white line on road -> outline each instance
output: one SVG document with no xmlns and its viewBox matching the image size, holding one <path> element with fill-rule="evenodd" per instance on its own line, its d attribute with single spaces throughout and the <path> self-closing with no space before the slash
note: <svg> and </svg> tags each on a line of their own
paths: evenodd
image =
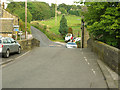
<svg viewBox="0 0 120 90">
<path fill-rule="evenodd" d="M 27 52 L 16 58 L 14 59 L 18 59 L 30 52 L 31 51 L 27 51 Z"/>
<path fill-rule="evenodd" d="M 5 62 L 1 62 L 0 65 L 4 64 L 5 63 L 13 61 L 13 59 L 10 59 Z"/>
<path fill-rule="evenodd" d="M 96 73 L 93 68 L 92 71 L 96 76 Z"/>
<path fill-rule="evenodd" d="M 8 62 L 11 61 L 13 61 L 7 64 L 2 65 L 2 67 L 6 67 L 5 66 L 14 62 L 14 60 L 18 59 L 30 52 L 31 51 L 27 51 L 27 52 L 18 57 L 14 59 L 10 59 L 6 61 Z"/>
<path fill-rule="evenodd" d="M 87 62 L 88 62 L 86 58 L 85 60 Z"/>
<path fill-rule="evenodd" d="M 90 65 L 89 61 L 88 64 L 89 65 Z"/>
</svg>

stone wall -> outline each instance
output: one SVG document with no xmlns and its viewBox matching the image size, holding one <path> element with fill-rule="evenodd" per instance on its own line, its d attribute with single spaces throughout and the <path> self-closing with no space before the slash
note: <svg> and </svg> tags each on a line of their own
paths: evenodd
<svg viewBox="0 0 120 90">
<path fill-rule="evenodd" d="M 13 31 L 13 19 L 11 18 L 8 19 L 0 18 L 1 26 L 0 24 L 1 27 L 0 32 L 6 32 L 7 33 L 8 32 L 9 33 Z"/>
<path fill-rule="evenodd" d="M 18 17 L 13 15 L 5 10 L 3 8 L 2 11 L 2 18 L 13 18 L 13 25 L 18 25 Z"/>
<path fill-rule="evenodd" d="M 30 50 L 35 47 L 40 47 L 40 41 L 34 38 L 27 40 L 20 40 L 18 41 L 21 46 L 21 49 L 24 50 Z"/>
<path fill-rule="evenodd" d="M 114 47 L 108 45 L 102 42 L 93 40 L 91 39 L 89 39 L 88 42 L 88 48 L 92 48 L 90 49 L 97 54 L 100 59 L 101 60 L 107 65 L 114 71 L 120 75 L 120 71 L 117 69 L 120 68 L 120 49 L 118 49 Z"/>
</svg>

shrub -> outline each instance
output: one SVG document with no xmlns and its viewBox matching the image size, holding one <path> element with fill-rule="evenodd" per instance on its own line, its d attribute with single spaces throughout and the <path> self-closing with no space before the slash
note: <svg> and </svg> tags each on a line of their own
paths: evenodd
<svg viewBox="0 0 120 90">
<path fill-rule="evenodd" d="M 77 44 L 77 48 L 81 48 L 81 43 L 82 42 L 78 41 L 75 43 Z"/>
</svg>

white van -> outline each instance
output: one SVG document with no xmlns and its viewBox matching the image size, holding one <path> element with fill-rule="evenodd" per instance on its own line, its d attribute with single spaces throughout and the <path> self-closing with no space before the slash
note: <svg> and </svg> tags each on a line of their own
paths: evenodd
<svg viewBox="0 0 120 90">
<path fill-rule="evenodd" d="M 65 42 L 71 41 L 70 40 L 72 36 L 72 35 L 73 34 L 69 33 L 65 36 Z"/>
</svg>

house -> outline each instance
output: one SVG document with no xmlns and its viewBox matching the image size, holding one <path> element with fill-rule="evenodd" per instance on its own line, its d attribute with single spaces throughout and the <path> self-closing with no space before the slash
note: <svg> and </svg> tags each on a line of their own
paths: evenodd
<svg viewBox="0 0 120 90">
<path fill-rule="evenodd" d="M 19 29 L 19 18 L 18 17 L 11 14 L 5 10 L 4 9 L 3 7 L 5 6 L 1 6 L 0 9 L 0 35 L 3 36 L 12 37 L 12 36 L 14 32 L 15 28 Z M 15 26 L 15 27 L 14 28 L 14 26 Z"/>
</svg>

